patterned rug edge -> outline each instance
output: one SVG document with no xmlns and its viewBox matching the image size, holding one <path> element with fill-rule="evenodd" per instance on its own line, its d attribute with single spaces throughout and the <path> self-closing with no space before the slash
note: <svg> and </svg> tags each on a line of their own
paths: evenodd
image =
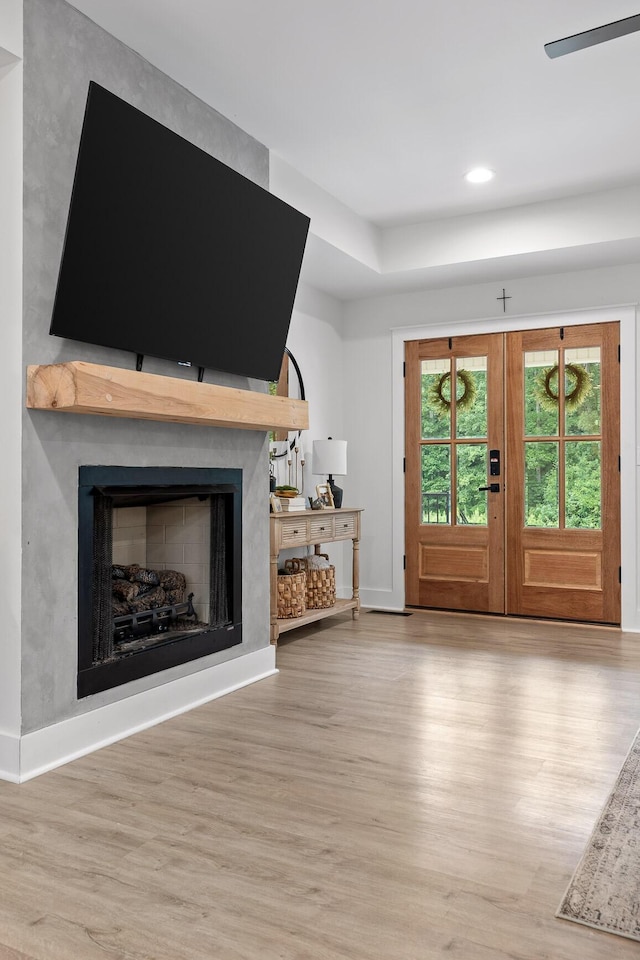
<svg viewBox="0 0 640 960">
<path fill-rule="evenodd" d="M 636 942 L 640 942 L 640 936 L 633 933 L 623 931 L 582 919 L 565 915 L 558 910 L 555 914 L 555 918 L 565 921 L 578 924 L 603 933 L 619 936 Z M 570 890 L 571 883 L 567 889 Z"/>
<path fill-rule="evenodd" d="M 595 898 L 593 888 L 603 861 L 602 872 L 606 871 L 610 842 L 615 829 L 619 828 L 623 816 L 631 805 L 637 812 L 640 793 L 640 729 L 633 740 L 614 784 L 587 842 L 582 856 L 575 869 L 555 914 L 556 918 L 580 924 L 595 930 L 640 942 L 640 922 L 636 916 L 631 929 L 630 919 L 609 922 L 577 915 L 576 898 L 583 912 L 594 911 L 599 912 L 590 901 Z M 590 881 L 582 877 L 583 873 L 588 872 L 588 864 L 594 860 L 594 851 L 598 851 L 598 866 L 592 869 L 593 875 Z M 619 923 L 628 925 L 628 929 L 621 929 Z M 620 854 L 616 850 L 615 859 Z"/>
</svg>

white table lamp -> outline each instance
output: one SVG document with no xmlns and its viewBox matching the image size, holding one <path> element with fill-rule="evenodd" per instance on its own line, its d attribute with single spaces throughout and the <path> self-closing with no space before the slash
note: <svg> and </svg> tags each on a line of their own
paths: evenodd
<svg viewBox="0 0 640 960">
<path fill-rule="evenodd" d="M 347 442 L 343 440 L 336 440 L 329 438 L 325 440 L 313 440 L 313 474 L 318 475 L 328 475 L 328 482 L 332 492 L 335 507 L 342 507 L 343 490 L 334 483 L 333 475 L 343 476 L 347 475 Z"/>
</svg>

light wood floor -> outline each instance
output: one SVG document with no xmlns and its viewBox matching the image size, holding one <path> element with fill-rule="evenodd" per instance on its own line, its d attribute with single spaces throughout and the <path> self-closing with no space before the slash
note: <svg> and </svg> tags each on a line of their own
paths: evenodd
<svg viewBox="0 0 640 960">
<path fill-rule="evenodd" d="M 21 786 L 0 782 L 0 957 L 5 960 L 273 960 L 595 960 L 640 957 L 640 944 L 553 918 L 555 910 L 640 723 L 640 637 L 606 629 L 420 612 L 408 617 L 364 613 L 355 624 L 347 616 L 287 634 L 277 651 L 281 673 Z"/>
</svg>

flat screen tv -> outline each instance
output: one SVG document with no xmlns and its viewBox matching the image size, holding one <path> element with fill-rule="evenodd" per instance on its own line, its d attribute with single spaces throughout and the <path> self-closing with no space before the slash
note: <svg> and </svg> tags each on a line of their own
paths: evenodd
<svg viewBox="0 0 640 960">
<path fill-rule="evenodd" d="M 105 89 L 91 81 L 86 106 L 50 331 L 57 336 L 264 380 L 278 379 L 309 227 L 308 217 Z"/>
</svg>

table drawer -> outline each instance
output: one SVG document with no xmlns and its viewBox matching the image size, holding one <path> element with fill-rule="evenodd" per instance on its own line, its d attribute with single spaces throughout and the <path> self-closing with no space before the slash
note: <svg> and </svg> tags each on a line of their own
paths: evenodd
<svg viewBox="0 0 640 960">
<path fill-rule="evenodd" d="M 334 537 L 335 539 L 352 538 L 356 536 L 357 532 L 357 515 L 355 514 L 344 516 L 335 516 L 335 528 Z"/>
<path fill-rule="evenodd" d="M 320 516 L 309 519 L 310 538 L 312 542 L 322 543 L 331 541 L 334 537 L 334 516 L 328 516 L 324 517 Z"/>
<path fill-rule="evenodd" d="M 308 533 L 307 522 L 304 517 L 295 518 L 295 517 L 280 520 L 281 540 L 283 547 L 306 544 L 308 541 Z"/>
</svg>

